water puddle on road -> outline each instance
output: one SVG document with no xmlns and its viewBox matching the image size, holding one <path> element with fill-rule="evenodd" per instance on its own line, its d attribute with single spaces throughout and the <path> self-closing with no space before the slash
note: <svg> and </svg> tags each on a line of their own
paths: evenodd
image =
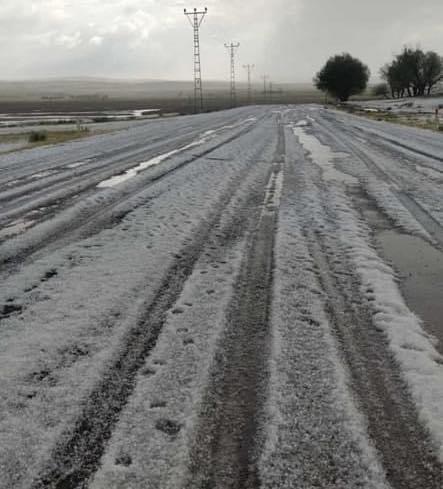
<svg viewBox="0 0 443 489">
<path fill-rule="evenodd" d="M 353 185 L 358 184 L 358 179 L 337 169 L 335 165 L 335 161 L 340 158 L 349 158 L 348 153 L 333 152 L 330 147 L 321 143 L 319 139 L 305 131 L 305 125 L 298 125 L 302 122 L 305 123 L 304 119 L 303 121 L 299 121 L 293 129 L 294 135 L 298 138 L 300 143 L 306 151 L 308 151 L 313 162 L 322 168 L 323 172 L 323 179 L 326 181 L 337 181 Z"/>
<path fill-rule="evenodd" d="M 150 160 L 140 163 L 135 167 L 131 168 L 120 174 L 112 177 L 99 183 L 97 186 L 99 188 L 107 188 L 114 187 L 125 181 L 134 177 L 140 172 L 152 166 L 158 165 L 163 161 L 178 153 L 182 152 L 186 150 L 202 144 L 206 142 L 205 138 L 191 143 L 183 147 L 163 154 L 150 159 Z"/>
<path fill-rule="evenodd" d="M 112 188 L 134 177 L 139 173 L 148 168 L 159 164 L 165 160 L 177 154 L 192 148 L 203 145 L 216 136 L 218 132 L 228 129 L 239 127 L 239 126 L 256 122 L 258 118 L 251 117 L 231 126 L 224 126 L 215 130 L 208 130 L 203 133 L 200 138 L 184 146 L 152 158 L 147 161 L 139 163 L 137 166 L 130 168 L 119 174 L 111 177 L 101 182 L 96 186 L 99 188 Z"/>
<path fill-rule="evenodd" d="M 72 169 L 82 166 L 88 163 L 93 159 L 91 158 L 72 163 L 67 165 L 66 167 Z"/>
<path fill-rule="evenodd" d="M 404 297 L 408 305 L 425 323 L 426 329 L 439 340 L 439 350 L 443 351 L 443 253 L 436 249 L 421 238 L 404 234 L 391 230 L 384 230 L 377 235 L 376 239 L 385 257 L 389 260 L 400 275 L 400 286 Z"/>
<path fill-rule="evenodd" d="M 422 319 L 426 331 L 434 336 L 439 342 L 436 348 L 443 353 L 443 253 L 421 238 L 406 234 L 400 230 L 395 228 L 371 202 L 366 195 L 356 192 L 353 196 L 355 204 L 360 210 L 366 221 L 372 229 L 377 247 L 382 257 L 393 266 L 399 277 L 399 286 L 403 297 L 410 310 Z"/>
</svg>

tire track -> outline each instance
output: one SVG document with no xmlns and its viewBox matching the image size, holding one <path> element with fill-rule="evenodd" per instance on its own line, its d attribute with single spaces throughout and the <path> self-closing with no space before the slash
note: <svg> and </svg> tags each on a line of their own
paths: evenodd
<svg viewBox="0 0 443 489">
<path fill-rule="evenodd" d="M 377 147 L 381 147 L 390 151 L 394 150 L 400 147 L 407 150 L 415 155 L 422 156 L 437 161 L 443 162 L 443 158 L 438 157 L 437 155 L 425 152 L 396 140 L 388 137 L 384 135 L 357 127 L 344 126 L 343 131 L 350 136 L 358 139 L 362 131 L 365 135 L 371 137 L 371 142 L 375 142 Z M 421 164 L 425 167 L 430 169 L 436 172 L 443 173 L 443 171 L 429 164 L 425 164 L 421 158 Z M 410 166 L 411 170 L 414 171 L 412 166 Z"/>
<path fill-rule="evenodd" d="M 41 156 L 32 158 L 12 167 L 5 167 L 1 169 L 4 171 L 10 170 L 15 171 L 19 170 L 23 173 L 24 170 L 30 169 L 33 173 L 56 169 L 86 159 L 103 159 L 115 157 L 125 157 L 129 151 L 131 155 L 146 150 L 146 146 L 147 142 L 151 145 L 165 140 L 169 142 L 178 140 L 189 137 L 195 137 L 205 130 L 205 126 L 197 127 L 189 130 L 189 124 L 185 125 L 184 121 L 180 121 L 180 124 L 177 130 L 185 132 L 175 135 L 171 135 L 171 133 L 165 131 L 161 135 L 153 137 L 148 141 L 140 141 L 146 134 L 137 134 L 135 139 L 132 143 L 110 149 L 106 149 L 98 154 L 96 152 L 83 154 L 79 159 L 76 153 L 70 155 L 66 160 L 66 156 L 58 157 L 49 164 L 52 166 L 40 166 L 44 157 Z M 219 129 L 227 124 L 233 124 L 238 123 L 241 113 L 231 115 L 222 121 L 216 121 L 215 130 Z M 8 180 L 4 180 L 0 181 L 2 186 L 13 180 L 20 180 L 24 178 L 28 175 L 13 173 Z M 85 141 L 87 147 L 81 148 L 81 151 L 89 150 L 93 152 L 95 144 Z M 123 129 L 113 134 L 127 131 L 127 129 Z M 154 123 L 151 121 L 144 125 L 149 126 Z M 135 130 L 140 131 L 142 127 L 138 126 Z M 146 127 L 146 129 L 151 129 L 151 127 Z M 113 143 L 117 144 L 118 140 Z M 163 125 L 167 122 L 163 121 Z M 159 128 L 161 130 L 166 128 Z"/>
<path fill-rule="evenodd" d="M 282 177 L 284 152 L 285 152 L 283 127 L 279 124 L 279 137 L 275 162 L 266 192 L 262 213 L 253 233 L 236 288 L 237 294 L 230 307 L 225 334 L 218 347 L 192 450 L 185 485 L 186 489 L 207 488 L 257 489 L 260 485 L 257 463 L 264 437 L 261 427 L 267 393 L 268 371 L 268 360 L 270 352 L 270 332 L 269 317 L 272 283 L 274 237 L 278 211 L 280 186 Z"/>
<path fill-rule="evenodd" d="M 75 220 L 70 216 L 57 225 L 36 242 L 29 244 L 25 242 L 21 247 L 19 243 L 14 247 L 13 253 L 0 253 L 0 267 L 3 272 L 10 273 L 37 252 L 51 245 L 51 252 L 58 248 L 58 245 L 76 238 L 86 238 L 98 233 L 106 226 L 118 223 L 130 210 L 125 211 L 116 216 L 113 211 L 123 204 L 132 200 L 147 190 L 147 186 L 154 184 L 160 180 L 177 172 L 199 159 L 204 157 L 252 131 L 257 126 L 252 125 L 245 128 L 226 139 L 204 151 L 192 155 L 173 167 L 151 176 L 147 183 L 145 179 L 139 183 L 137 187 L 111 196 L 110 202 L 104 205 L 101 201 L 87 209 L 83 209 L 80 215 Z"/>
<path fill-rule="evenodd" d="M 0 219 L 10 219 L 19 217 L 35 209 L 45 206 L 49 206 L 56 201 L 59 207 L 74 196 L 92 189 L 100 182 L 118 174 L 123 173 L 130 167 L 135 166 L 140 158 L 148 153 L 150 159 L 171 149 L 171 140 L 156 146 L 152 155 L 152 148 L 142 144 L 129 152 L 123 152 L 123 156 L 115 157 L 122 151 L 118 151 L 112 155 L 107 156 L 107 160 L 99 164 L 89 165 L 74 174 L 57 174 L 25 185 L 16 189 L 8 189 L 4 192 L 0 192 L 0 200 L 3 204 L 0 214 Z M 188 137 L 180 135 L 172 138 L 178 145 L 191 142 Z M 194 138 L 198 135 L 193 131 Z"/>
<path fill-rule="evenodd" d="M 343 260 L 332 259 L 334 252 L 329 256 L 327 246 L 319 235 L 311 231 L 306 231 L 310 252 L 316 262 L 320 280 L 327 297 L 327 308 L 332 326 L 350 375 L 351 387 L 357 398 L 357 402 L 366 418 L 368 433 L 379 454 L 388 481 L 394 489 L 438 489 L 443 487 L 443 472 L 428 434 L 420 422 L 416 409 L 401 375 L 399 368 L 390 352 L 383 332 L 377 331 L 372 324 L 370 312 L 359 295 L 360 285 Z"/>
<path fill-rule="evenodd" d="M 187 245 L 165 275 L 161 286 L 152 301 L 143 305 L 138 321 L 127 334 L 118 356 L 112 363 L 103 378 L 85 402 L 82 414 L 76 422 L 75 427 L 64 435 L 40 475 L 32 484 L 32 489 L 64 489 L 87 488 L 89 479 L 97 469 L 106 444 L 111 435 L 120 413 L 134 389 L 136 376 L 154 347 L 164 324 L 166 313 L 178 299 L 187 280 L 210 239 L 213 228 L 220 242 L 226 242 L 238 236 L 238 223 L 234 221 L 237 231 L 233 234 L 231 229 L 220 229 L 219 225 L 226 207 L 234 197 L 244 178 L 253 167 L 251 162 L 239 175 L 236 185 L 232 186 L 219 201 L 210 217 L 195 231 L 193 242 Z"/>
<path fill-rule="evenodd" d="M 407 193 L 401 190 L 398 183 L 394 181 L 392 177 L 381 168 L 367 155 L 362 151 L 353 143 L 347 139 L 340 138 L 317 120 L 323 131 L 327 133 L 333 140 L 337 141 L 348 148 L 350 152 L 361 160 L 365 164 L 368 169 L 373 171 L 382 180 L 391 184 L 391 191 L 397 198 L 407 209 L 411 214 L 438 244 L 441 249 L 443 246 L 443 226 L 425 209 L 412 197 Z"/>
</svg>

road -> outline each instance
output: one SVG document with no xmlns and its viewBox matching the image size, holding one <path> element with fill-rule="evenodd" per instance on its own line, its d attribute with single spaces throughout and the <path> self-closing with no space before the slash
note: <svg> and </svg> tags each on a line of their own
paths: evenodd
<svg viewBox="0 0 443 489">
<path fill-rule="evenodd" d="M 372 121 L 318 106 L 244 107 L 222 112 L 151 121 L 121 131 L 56 146 L 16 152 L 0 157 L 0 428 L 0 489 L 127 489 L 148 488 L 219 489 L 342 488 L 441 489 L 443 480 L 443 325 L 439 308 L 443 291 L 443 137 L 437 133 Z"/>
</svg>

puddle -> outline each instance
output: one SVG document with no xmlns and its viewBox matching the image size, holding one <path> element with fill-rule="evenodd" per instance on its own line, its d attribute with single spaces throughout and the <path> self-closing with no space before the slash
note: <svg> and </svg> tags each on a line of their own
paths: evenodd
<svg viewBox="0 0 443 489">
<path fill-rule="evenodd" d="M 422 239 L 390 230 L 384 230 L 377 235 L 377 240 L 385 257 L 391 261 L 394 267 L 400 275 L 402 293 L 408 305 L 425 323 L 426 330 L 439 339 L 439 350 L 443 351 L 443 254 Z"/>
<path fill-rule="evenodd" d="M 67 168 L 74 169 L 72 168 L 76 168 L 82 166 L 91 161 L 91 159 L 86 159 L 81 161 L 72 163 L 67 165 Z"/>
<path fill-rule="evenodd" d="M 160 109 L 138 109 L 132 111 L 134 116 L 138 118 L 140 118 L 146 115 L 149 115 L 153 113 L 157 113 L 160 112 Z"/>
<path fill-rule="evenodd" d="M 216 130 L 208 130 L 202 134 L 201 138 L 182 147 L 171 151 L 153 158 L 147 161 L 143 162 L 132 168 L 101 182 L 96 186 L 99 188 L 109 188 L 114 187 L 136 176 L 140 172 L 152 166 L 158 165 L 158 164 L 174 155 L 203 144 L 207 142 L 215 136 L 217 132 L 227 129 L 238 127 L 244 124 L 256 122 L 258 118 L 252 117 L 242 121 L 235 125 L 229 126 L 224 126 Z"/>
<path fill-rule="evenodd" d="M 127 170 L 123 173 L 112 177 L 99 183 L 97 186 L 99 188 L 109 188 L 114 187 L 136 176 L 140 172 L 152 166 L 158 165 L 163 161 L 178 153 L 182 152 L 188 149 L 204 144 L 207 140 L 203 138 L 178 149 L 168 152 L 141 163 L 134 167 Z"/>
<path fill-rule="evenodd" d="M 46 177 L 54 174 L 58 172 L 54 170 L 48 170 L 46 171 L 45 171 L 37 173 L 31 175 L 30 178 L 34 179 L 38 179 Z"/>
<path fill-rule="evenodd" d="M 356 178 L 340 171 L 335 168 L 334 159 L 339 158 L 350 157 L 345 153 L 333 152 L 329 146 L 323 144 L 314 136 L 306 132 L 303 127 L 293 127 L 293 132 L 298 138 L 301 144 L 310 154 L 311 160 L 323 169 L 323 178 L 325 181 L 329 181 L 333 180 L 353 185 L 357 185 L 359 183 Z"/>
<path fill-rule="evenodd" d="M 383 258 L 390 262 L 399 275 L 402 295 L 408 307 L 412 311 L 424 321 L 425 330 L 434 336 L 439 340 L 438 350 L 443 353 L 443 253 L 422 239 L 403 233 L 397 229 L 393 229 L 392 223 L 368 200 L 367 196 L 357 191 L 353 196 L 356 207 L 360 209 L 364 218 L 374 231 L 378 249 Z"/>
</svg>

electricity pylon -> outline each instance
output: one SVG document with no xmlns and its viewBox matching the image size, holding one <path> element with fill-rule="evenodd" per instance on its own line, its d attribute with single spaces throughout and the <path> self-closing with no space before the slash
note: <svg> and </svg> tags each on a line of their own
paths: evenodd
<svg viewBox="0 0 443 489">
<path fill-rule="evenodd" d="M 231 65 L 230 72 L 231 70 L 230 78 L 231 84 L 230 88 L 231 106 L 235 108 L 236 102 L 236 95 L 235 72 L 235 50 L 241 45 L 238 43 L 231 43 L 229 44 L 225 44 L 225 46 L 230 52 L 230 61 L 231 59 L 230 67 Z"/>
<path fill-rule="evenodd" d="M 264 82 L 264 88 L 263 92 L 264 96 L 264 100 L 266 103 L 267 97 L 267 91 L 266 82 L 269 78 L 269 76 L 267 75 L 263 75 L 262 78 Z"/>
<path fill-rule="evenodd" d="M 200 48 L 199 33 L 199 29 L 208 10 L 206 7 L 203 11 L 198 11 L 195 7 L 191 13 L 184 9 L 184 13 L 187 17 L 194 31 L 194 111 L 195 113 L 203 111 L 203 94 L 201 70 Z"/>
<path fill-rule="evenodd" d="M 247 71 L 248 81 L 248 104 L 251 104 L 252 102 L 252 93 L 251 74 L 252 70 L 256 67 L 255 66 L 254 64 L 246 64 L 248 65 L 243 65 L 243 69 L 244 67 Z"/>
</svg>

